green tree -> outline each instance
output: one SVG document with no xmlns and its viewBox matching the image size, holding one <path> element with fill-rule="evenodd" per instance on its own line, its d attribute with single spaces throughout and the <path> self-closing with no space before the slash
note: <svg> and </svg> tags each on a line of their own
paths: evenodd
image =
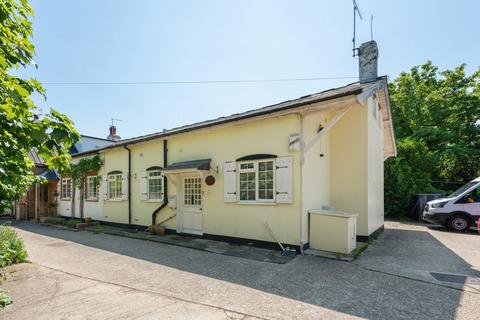
<svg viewBox="0 0 480 320">
<path fill-rule="evenodd" d="M 92 157 L 83 158 L 74 163 L 71 164 L 69 169 L 61 172 L 70 175 L 72 181 L 71 214 L 73 218 L 75 215 L 75 209 L 76 205 L 75 200 L 75 192 L 77 187 L 80 192 L 80 218 L 84 218 L 84 203 L 86 176 L 87 173 L 97 173 L 100 169 L 103 163 L 99 155 L 96 155 Z M 98 182 L 98 175 L 95 183 L 97 186 Z"/>
<path fill-rule="evenodd" d="M 13 71 L 33 65 L 34 47 L 30 41 L 32 36 L 32 22 L 33 10 L 26 0 L 1 0 L 0 5 L 0 149 L 0 212 L 4 211 L 11 201 L 17 199 L 27 191 L 29 187 L 36 179 L 32 171 L 33 163 L 28 156 L 29 152 L 34 148 L 43 157 L 50 168 L 67 169 L 69 165 L 70 157 L 67 149 L 80 138 L 73 126 L 73 122 L 64 115 L 52 109 L 48 114 L 40 117 L 31 96 L 36 93 L 46 98 L 45 91 L 39 82 L 34 79 L 23 79 L 13 74 Z"/>
<path fill-rule="evenodd" d="M 480 175 L 480 69 L 468 76 L 465 72 L 465 65 L 463 64 L 453 70 L 440 71 L 430 61 L 420 66 L 415 66 L 408 72 L 401 73 L 389 86 L 393 118 L 398 149 L 398 157 L 387 159 L 385 166 L 385 194 L 386 214 L 399 215 L 407 213 L 413 204 L 418 192 L 444 191 L 448 192 L 460 185 Z"/>
</svg>

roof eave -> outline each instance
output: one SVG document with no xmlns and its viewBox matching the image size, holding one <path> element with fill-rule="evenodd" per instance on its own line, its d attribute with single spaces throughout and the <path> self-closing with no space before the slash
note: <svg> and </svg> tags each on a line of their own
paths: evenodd
<svg viewBox="0 0 480 320">
<path fill-rule="evenodd" d="M 245 115 L 208 123 L 196 125 L 188 125 L 183 130 L 181 126 L 178 130 L 174 129 L 166 132 L 161 132 L 143 138 L 133 139 L 123 142 L 121 141 L 111 145 L 104 147 L 75 154 L 71 157 L 75 158 L 87 155 L 101 153 L 99 152 L 117 148 L 129 145 L 148 141 L 156 139 L 171 137 L 171 136 L 183 133 L 212 127 L 231 122 L 235 122 L 247 119 L 252 119 L 268 115 L 272 115 L 283 111 L 317 103 L 336 99 L 348 96 L 355 96 L 363 92 L 362 87 L 354 90 L 349 91 L 334 95 L 308 100 L 302 98 L 298 99 L 299 101 L 274 110 L 267 110 Z"/>
</svg>

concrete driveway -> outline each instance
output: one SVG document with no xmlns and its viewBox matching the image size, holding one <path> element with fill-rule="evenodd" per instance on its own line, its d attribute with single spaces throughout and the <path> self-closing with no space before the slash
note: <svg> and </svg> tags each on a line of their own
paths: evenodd
<svg viewBox="0 0 480 320">
<path fill-rule="evenodd" d="M 60 230 L 28 223 L 16 223 L 19 234 L 25 239 L 32 263 L 14 267 L 4 286 L 14 296 L 15 302 L 0 313 L 1 319 L 240 319 L 254 318 L 273 319 L 346 319 L 357 318 L 380 319 L 476 319 L 480 298 L 475 282 L 480 264 L 476 248 L 480 248 L 480 237 L 475 234 L 455 234 L 427 228 L 423 226 L 387 222 L 385 233 L 354 263 L 300 256 L 285 265 L 267 263 L 110 235 Z M 464 283 L 440 281 L 431 275 L 431 271 L 442 274 L 457 274 L 464 278 Z"/>
</svg>

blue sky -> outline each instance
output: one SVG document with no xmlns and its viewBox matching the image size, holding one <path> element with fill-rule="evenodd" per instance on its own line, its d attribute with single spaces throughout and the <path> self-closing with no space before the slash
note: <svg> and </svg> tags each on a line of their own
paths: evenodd
<svg viewBox="0 0 480 320">
<path fill-rule="evenodd" d="M 352 19 L 352 4 L 350 0 L 328 1 L 233 0 L 225 1 L 88 0 L 76 1 L 52 0 L 30 0 L 35 12 L 33 41 L 36 46 L 38 69 L 22 70 L 21 75 L 36 77 L 41 82 L 110 82 L 224 80 L 357 76 L 357 60 L 351 57 Z M 73 118 L 80 133 L 106 137 L 111 117 L 122 119 L 117 125 L 119 134 L 126 138 L 244 111 L 353 82 L 355 79 L 333 80 L 261 83 L 149 85 L 45 85 L 48 97 L 46 102 L 35 99 L 43 110 L 53 107 Z M 430 59 L 443 70 L 466 62 L 470 73 L 479 66 L 478 16 L 480 1 L 413 1 L 357 0 L 365 19 L 357 24 L 357 43 L 370 40 L 370 14 L 374 15 L 374 38 L 380 47 L 379 73 L 395 78 L 400 72 Z"/>
</svg>

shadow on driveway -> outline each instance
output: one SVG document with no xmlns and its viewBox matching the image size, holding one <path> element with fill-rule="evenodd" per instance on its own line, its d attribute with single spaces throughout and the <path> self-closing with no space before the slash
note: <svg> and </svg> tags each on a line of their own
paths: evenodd
<svg viewBox="0 0 480 320">
<path fill-rule="evenodd" d="M 306 303 L 315 305 L 355 316 L 373 319 L 385 318 L 426 319 L 453 319 L 458 313 L 462 296 L 466 292 L 444 286 L 431 275 L 430 283 L 426 283 L 426 272 L 455 273 L 473 275 L 479 275 L 469 264 L 434 237 L 425 228 L 416 230 L 387 228 L 377 241 L 362 255 L 356 263 L 351 263 L 304 256 L 299 256 L 289 263 L 282 265 L 249 260 L 210 253 L 145 241 L 103 234 L 94 234 L 87 232 L 72 232 L 25 222 L 13 222 L 14 227 L 34 233 L 65 240 L 166 266 L 180 270 L 237 284 Z M 462 312 L 467 314 L 474 311 L 475 306 L 463 304 L 468 310 Z"/>
</svg>

